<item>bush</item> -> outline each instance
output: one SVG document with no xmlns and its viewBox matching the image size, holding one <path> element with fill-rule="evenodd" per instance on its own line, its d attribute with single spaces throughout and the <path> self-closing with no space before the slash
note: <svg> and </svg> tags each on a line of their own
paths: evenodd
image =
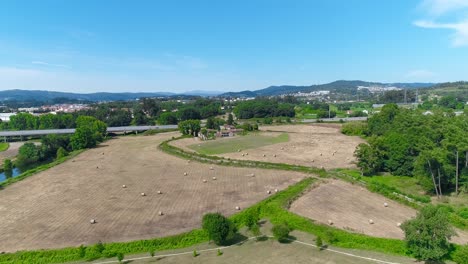
<svg viewBox="0 0 468 264">
<path fill-rule="evenodd" d="M 287 223 L 282 223 L 284 224 L 281 224 L 273 226 L 272 231 L 273 234 L 276 239 L 280 242 L 284 242 L 288 239 L 290 231 L 291 231 Z"/>
<path fill-rule="evenodd" d="M 316 239 L 316 246 L 320 249 L 322 249 L 323 245 L 323 242 L 320 236 L 319 235 Z"/>
<path fill-rule="evenodd" d="M 464 244 L 466 245 L 461 246 L 457 249 L 453 255 L 453 261 L 454 261 L 458 264 L 468 264 L 468 244 Z"/>
<path fill-rule="evenodd" d="M 3 168 L 5 172 L 7 172 L 12 171 L 13 167 L 13 165 L 10 159 L 5 159 L 3 164 Z"/>
<path fill-rule="evenodd" d="M 116 256 L 119 262 L 120 264 L 124 258 L 124 254 L 122 253 L 117 253 Z"/>
<path fill-rule="evenodd" d="M 208 233 L 209 238 L 213 241 L 218 245 L 225 244 L 227 240 L 233 236 L 237 231 L 234 225 L 230 221 L 229 219 L 218 213 L 208 213 L 203 216 L 202 222 L 202 226 L 204 230 Z"/>
<path fill-rule="evenodd" d="M 342 126 L 341 131 L 343 134 L 355 136 L 360 136 L 365 135 L 365 134 L 367 130 L 367 123 L 363 122 L 349 122 L 351 123 L 347 123 Z"/>
<path fill-rule="evenodd" d="M 252 231 L 253 228 L 258 227 L 258 221 L 260 220 L 259 215 L 257 208 L 252 208 L 245 212 L 246 215 L 245 220 L 245 225 Z"/>
<path fill-rule="evenodd" d="M 68 155 L 68 152 L 62 147 L 61 147 L 57 150 L 56 157 L 58 159 L 60 159 Z"/>
</svg>

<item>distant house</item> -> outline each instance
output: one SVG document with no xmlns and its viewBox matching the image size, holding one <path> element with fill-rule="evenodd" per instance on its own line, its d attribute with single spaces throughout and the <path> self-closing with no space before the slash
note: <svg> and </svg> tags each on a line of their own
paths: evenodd
<svg viewBox="0 0 468 264">
<path fill-rule="evenodd" d="M 10 117 L 16 114 L 17 113 L 0 113 L 0 120 L 4 122 L 6 122 L 10 121 Z"/>
<path fill-rule="evenodd" d="M 217 137 L 231 137 L 236 135 L 237 134 L 242 132 L 243 130 L 244 129 L 240 129 L 233 127 L 235 126 L 229 125 L 223 125 L 225 126 L 220 126 L 220 129 L 216 134 Z"/>
</svg>

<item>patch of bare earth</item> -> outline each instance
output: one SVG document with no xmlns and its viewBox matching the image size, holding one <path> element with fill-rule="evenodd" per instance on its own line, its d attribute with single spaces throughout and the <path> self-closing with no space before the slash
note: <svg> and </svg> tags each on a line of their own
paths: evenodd
<svg viewBox="0 0 468 264">
<path fill-rule="evenodd" d="M 329 224 L 328 220 L 332 221 L 333 226 L 353 232 L 379 237 L 403 239 L 405 234 L 397 224 L 416 216 L 416 210 L 402 205 L 377 194 L 371 192 L 363 187 L 338 180 L 329 180 L 325 183 L 321 184 L 310 190 L 291 205 L 290 210 L 295 213 L 317 221 L 324 224 Z M 453 242 L 462 244 L 468 242 L 466 232 L 457 229 L 458 236 L 453 237 Z M 373 220 L 373 225 L 368 221 Z M 387 208 L 383 205 L 387 203 Z"/>
<path fill-rule="evenodd" d="M 265 135 L 277 136 L 285 132 L 289 134 L 289 141 L 287 142 L 270 145 L 253 149 L 244 149 L 239 152 L 220 154 L 218 156 L 234 159 L 245 160 L 253 160 L 277 163 L 284 163 L 316 167 L 321 168 L 322 166 L 326 169 L 341 168 L 355 168 L 355 161 L 354 152 L 358 144 L 366 142 L 362 139 L 354 136 L 347 136 L 341 133 L 339 124 L 314 124 L 312 125 L 286 125 L 261 127 L 261 131 L 267 131 Z M 202 144 L 200 140 L 188 138 L 174 142 L 175 145 L 188 151 L 194 151 L 186 147 L 193 144 Z M 222 138 L 218 141 L 231 140 L 228 138 Z"/>
<path fill-rule="evenodd" d="M 0 190 L 0 251 L 10 252 L 44 248 L 58 248 L 99 242 L 125 241 L 167 236 L 181 233 L 200 227 L 203 214 L 210 212 L 220 212 L 228 216 L 238 211 L 234 207 L 245 208 L 267 197 L 267 190 L 282 189 L 297 182 L 307 176 L 300 173 L 247 168 L 225 167 L 187 161 L 164 153 L 157 148 L 159 143 L 173 136 L 177 136 L 177 132 L 152 136 L 126 137 L 110 140 L 98 147 L 87 151 L 73 159 Z M 97 223 L 91 224 L 90 219 L 95 219 Z M 159 216 L 160 210 L 165 215 Z"/>
</svg>

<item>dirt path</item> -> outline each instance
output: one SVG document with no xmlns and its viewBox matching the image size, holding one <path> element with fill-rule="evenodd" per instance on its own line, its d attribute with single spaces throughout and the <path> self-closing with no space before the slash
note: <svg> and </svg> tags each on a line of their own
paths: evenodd
<svg viewBox="0 0 468 264">
<path fill-rule="evenodd" d="M 282 189 L 303 179 L 306 175 L 300 173 L 246 168 L 213 166 L 191 162 L 168 155 L 157 149 L 158 143 L 178 134 L 167 133 L 153 136 L 125 137 L 111 140 L 97 148 L 86 151 L 75 158 L 10 186 L 0 191 L 0 251 L 8 252 L 44 248 L 58 248 L 99 242 L 125 241 L 173 235 L 200 227 L 201 218 L 204 213 L 217 211 L 227 215 L 237 212 L 236 207 L 245 208 L 267 197 L 267 190 Z M 90 219 L 96 219 L 97 224 L 90 224 Z M 163 216 L 158 215 L 159 210 L 163 212 Z M 124 183 L 128 188 L 121 188 Z M 254 172 L 254 177 L 248 176 Z"/>
</svg>

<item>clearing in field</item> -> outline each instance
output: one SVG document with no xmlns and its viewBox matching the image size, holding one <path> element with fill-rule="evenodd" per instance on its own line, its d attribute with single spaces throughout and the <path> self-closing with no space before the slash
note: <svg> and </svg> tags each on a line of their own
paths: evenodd
<svg viewBox="0 0 468 264">
<path fill-rule="evenodd" d="M 230 138 L 223 138 L 215 140 L 209 141 L 204 142 L 200 144 L 193 144 L 188 147 L 202 154 L 211 155 L 223 154 L 225 153 L 236 152 L 240 149 L 244 150 L 247 149 L 252 149 L 274 144 L 286 142 L 290 139 L 287 133 L 282 133 L 278 135 L 264 135 L 255 133 L 244 136 L 238 136 Z"/>
<path fill-rule="evenodd" d="M 416 210 L 402 205 L 396 202 L 369 191 L 363 187 L 338 180 L 329 180 L 328 183 L 321 184 L 309 191 L 297 200 L 291 205 L 290 210 L 295 213 L 317 221 L 324 224 L 329 224 L 329 220 L 332 222 L 333 226 L 353 232 L 379 237 L 403 239 L 405 234 L 397 224 L 416 216 Z M 456 243 L 464 243 L 468 242 L 468 237 L 466 231 L 457 230 L 458 236 L 453 237 L 452 241 Z M 372 225 L 369 220 L 373 221 Z M 387 206 L 383 206 L 386 202 Z"/>
<path fill-rule="evenodd" d="M 207 142 L 203 142 L 197 138 L 190 138 L 174 141 L 169 143 L 189 151 L 198 150 L 197 147 L 193 148 L 188 147 L 201 145 L 198 148 L 203 148 L 204 143 L 214 147 L 219 144 L 226 144 L 223 142 L 228 142 L 231 151 L 217 155 L 227 158 L 245 160 L 252 160 L 276 163 L 283 163 L 301 165 L 327 169 L 338 168 L 355 168 L 354 160 L 355 162 L 354 152 L 357 145 L 366 141 L 358 137 L 343 135 L 340 131 L 340 124 L 314 124 L 312 125 L 291 125 L 271 126 L 261 127 L 262 132 L 260 134 L 266 137 L 278 137 L 286 133 L 290 136 L 288 141 L 279 143 L 247 148 L 236 144 L 235 138 L 222 138 Z M 260 136 L 252 136 L 253 139 Z M 238 148 L 242 151 L 237 152 Z"/>
<path fill-rule="evenodd" d="M 231 215 L 237 212 L 236 205 L 243 209 L 269 196 L 267 190 L 284 189 L 307 176 L 301 173 L 233 167 L 227 167 L 191 162 L 166 154 L 158 149 L 159 143 L 179 133 L 166 133 L 152 136 L 124 137 L 110 140 L 93 149 L 88 150 L 73 159 L 0 190 L 0 251 L 10 252 L 43 248 L 57 248 L 96 243 L 100 240 L 104 242 L 137 240 L 178 234 L 200 227 L 203 214 L 210 212 L 220 212 L 226 215 Z M 90 219 L 95 219 L 97 223 L 91 224 Z"/>
</svg>

